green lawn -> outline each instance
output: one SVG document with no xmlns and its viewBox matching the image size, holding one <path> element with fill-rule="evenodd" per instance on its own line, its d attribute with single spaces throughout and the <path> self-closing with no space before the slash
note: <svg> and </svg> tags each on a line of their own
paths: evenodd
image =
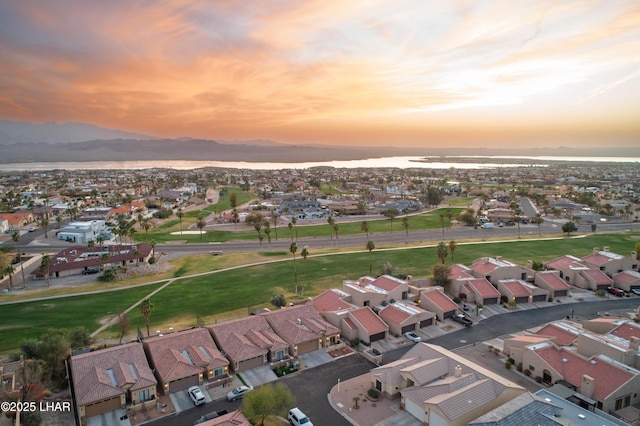
<svg viewBox="0 0 640 426">
<path fill-rule="evenodd" d="M 115 315 L 120 311 L 125 309 L 162 285 L 161 283 L 122 290 L 97 294 L 59 298 L 41 301 L 26 302 L 0 306 L 0 353 L 19 349 L 20 342 L 24 339 L 39 338 L 48 328 L 73 328 L 82 326 L 92 332 L 101 326 L 100 321 L 107 317 Z M 137 317 L 141 315 L 137 312 L 132 312 L 130 317 Z"/>
<path fill-rule="evenodd" d="M 251 261 L 284 259 L 279 262 L 224 271 L 204 276 L 180 279 L 152 297 L 151 327 L 165 330 L 169 327 L 182 328 L 195 325 L 197 315 L 209 323 L 226 317 L 246 315 L 248 307 L 268 306 L 273 294 L 284 293 L 288 301 L 295 299 L 294 263 L 290 254 L 281 251 L 252 254 Z M 49 327 L 71 328 L 82 325 L 93 331 L 98 328 L 100 319 L 128 307 L 158 287 L 154 285 L 88 296 L 77 296 L 42 301 L 0 306 L 0 353 L 18 349 L 21 339 L 38 336 Z M 581 257 L 587 255 L 595 247 L 609 246 L 613 252 L 625 255 L 632 253 L 640 233 L 618 234 L 595 234 L 580 238 L 563 238 L 547 241 L 525 241 L 460 244 L 455 253 L 455 263 L 471 264 L 473 260 L 486 256 L 499 256 L 523 265 L 528 260 L 547 261 L 565 254 Z M 342 286 L 342 280 L 355 279 L 369 274 L 369 253 L 365 251 L 357 253 L 335 254 L 313 257 L 314 253 L 305 260 L 298 256 L 295 263 L 299 286 L 305 288 L 305 295 L 296 298 L 315 296 L 329 288 Z M 423 248 L 374 250 L 371 255 L 374 276 L 382 263 L 389 262 L 398 268 L 398 272 L 419 277 L 429 276 L 432 265 L 438 262 L 434 246 Z M 210 256 L 192 257 L 181 263 L 185 274 L 201 271 L 207 264 L 212 268 L 220 268 L 224 261 L 231 265 L 240 262 L 243 255 L 225 255 L 213 262 Z M 137 326 L 144 330 L 144 319 L 135 309 L 129 316 L 133 332 Z M 114 337 L 118 334 L 114 328 L 104 336 Z"/>
</svg>

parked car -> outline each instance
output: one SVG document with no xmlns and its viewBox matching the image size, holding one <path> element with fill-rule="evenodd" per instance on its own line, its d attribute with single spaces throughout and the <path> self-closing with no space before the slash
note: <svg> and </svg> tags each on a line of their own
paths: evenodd
<svg viewBox="0 0 640 426">
<path fill-rule="evenodd" d="M 483 223 L 481 226 L 482 229 L 494 229 L 494 223 L 488 222 L 487 223 Z"/>
<path fill-rule="evenodd" d="M 194 426 L 207 421 L 210 420 L 217 418 L 223 415 L 228 414 L 228 410 L 220 410 L 222 411 L 213 412 L 203 415 L 197 420 L 194 422 Z"/>
<path fill-rule="evenodd" d="M 189 396 L 195 405 L 198 406 L 204 404 L 206 402 L 204 394 L 198 386 L 193 386 L 188 389 L 188 392 Z"/>
<path fill-rule="evenodd" d="M 610 287 L 606 288 L 609 293 L 619 297 L 624 297 L 626 294 L 624 290 L 610 286 Z"/>
<path fill-rule="evenodd" d="M 462 314 L 456 314 L 456 315 L 452 317 L 452 320 L 459 323 L 464 325 L 465 326 L 470 326 L 474 323 L 471 320 L 464 315 Z"/>
<path fill-rule="evenodd" d="M 409 331 L 411 332 L 407 332 L 403 335 L 411 341 L 415 343 L 421 342 L 421 337 L 414 332 L 413 331 Z"/>
<path fill-rule="evenodd" d="M 305 425 L 306 426 L 313 426 L 313 425 L 309 418 L 299 409 L 296 407 L 289 410 L 287 418 L 289 421 L 290 425 L 295 426 Z"/>
<path fill-rule="evenodd" d="M 631 289 L 631 292 L 636 295 L 640 296 L 640 289 L 638 288 L 633 288 L 635 289 Z"/>
<path fill-rule="evenodd" d="M 87 267 L 82 273 L 84 274 L 82 275 L 95 274 L 99 272 L 99 268 L 95 267 Z"/>
<path fill-rule="evenodd" d="M 249 386 L 239 386 L 234 389 L 227 394 L 227 400 L 230 401 L 235 401 L 235 400 L 243 398 L 246 394 L 247 393 L 254 389 L 253 388 Z"/>
</svg>

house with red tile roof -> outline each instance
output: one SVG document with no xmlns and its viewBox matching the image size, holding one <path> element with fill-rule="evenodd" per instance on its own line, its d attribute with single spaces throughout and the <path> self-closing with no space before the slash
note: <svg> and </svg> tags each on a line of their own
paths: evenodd
<svg viewBox="0 0 640 426">
<path fill-rule="evenodd" d="M 404 300 L 409 298 L 409 287 L 408 282 L 388 275 L 384 275 L 377 278 L 367 277 L 361 277 L 358 281 L 348 280 L 344 281 L 342 290 L 350 295 L 352 304 L 360 307 L 365 306 L 382 306 L 382 302 L 391 303 L 398 300 Z"/>
<path fill-rule="evenodd" d="M 625 256 L 611 252 L 610 247 L 606 246 L 601 250 L 594 248 L 591 254 L 584 257 L 581 260 L 585 265 L 595 269 L 598 269 L 610 276 L 625 270 L 639 271 L 640 261 L 638 261 L 636 252 L 632 252 L 630 258 L 626 258 Z"/>
<path fill-rule="evenodd" d="M 537 330 L 535 334 L 539 336 L 551 337 L 551 341 L 558 346 L 570 346 L 577 340 L 581 332 L 581 330 L 572 324 L 564 321 L 556 321 L 547 324 Z"/>
<path fill-rule="evenodd" d="M 594 356 L 590 358 L 578 354 L 568 348 L 560 348 L 549 342 L 533 345 L 525 348 L 523 359 L 523 368 L 530 370 L 533 377 L 541 377 L 543 383 L 552 384 L 562 381 L 566 382 L 576 391 L 588 399 L 592 400 L 597 408 L 607 412 L 611 412 L 640 403 L 640 371 L 623 364 L 603 355 Z"/>
<path fill-rule="evenodd" d="M 216 344 L 229 360 L 231 369 L 236 373 L 246 370 L 289 359 L 289 344 L 277 335 L 263 316 L 253 315 L 247 317 L 221 322 L 208 326 Z"/>
<path fill-rule="evenodd" d="M 511 279 L 520 280 L 526 280 L 529 275 L 532 275 L 532 272 L 521 266 L 503 259 L 501 255 L 495 258 L 485 257 L 474 260 L 470 268 L 474 276 L 478 278 L 484 278 L 494 285 L 495 285 L 501 280 Z"/>
<path fill-rule="evenodd" d="M 508 301 L 513 301 L 516 303 L 526 303 L 543 302 L 548 300 L 550 292 L 547 290 L 536 286 L 522 280 L 512 279 L 499 280 L 496 287 L 503 297 Z"/>
<path fill-rule="evenodd" d="M 261 314 L 259 315 L 264 316 L 275 332 L 289 344 L 289 352 L 293 357 L 323 348 L 328 348 L 335 345 L 339 342 L 340 330 L 336 327 L 324 320 L 320 314 L 313 308 L 312 304 L 308 303 L 307 304 L 284 308 L 276 311 Z"/>
<path fill-rule="evenodd" d="M 386 339 L 388 334 L 388 325 L 368 307 L 361 307 L 347 313 L 347 317 L 350 322 L 349 326 L 354 325 L 357 331 L 357 338 L 368 344 L 375 341 Z"/>
<path fill-rule="evenodd" d="M 415 304 L 404 302 L 396 302 L 385 306 L 379 310 L 378 315 L 388 326 L 391 334 L 398 335 L 432 325 L 435 321 L 435 313 L 426 310 Z"/>
<path fill-rule="evenodd" d="M 547 262 L 543 264 L 545 270 L 550 271 L 558 271 L 560 278 L 571 284 L 575 285 L 575 275 L 581 271 L 587 270 L 591 269 L 582 262 L 581 259 L 571 255 L 565 255 Z"/>
<path fill-rule="evenodd" d="M 51 278 L 57 278 L 85 273 L 88 269 L 93 268 L 103 269 L 106 268 L 113 268 L 119 266 L 135 266 L 148 261 L 152 253 L 152 248 L 150 244 L 146 243 L 139 243 L 131 245 L 120 245 L 96 246 L 90 249 L 86 246 L 79 245 L 67 247 L 56 254 L 51 256 L 49 266 L 49 274 Z M 39 278 L 45 275 L 38 269 L 30 273 Z M 108 259 L 103 259 L 103 255 L 107 255 Z"/>
<path fill-rule="evenodd" d="M 0 213 L 0 220 L 6 220 L 8 225 L 8 229 L 17 229 L 27 225 L 35 220 L 32 213 L 29 211 L 19 211 L 21 212 L 7 213 Z"/>
<path fill-rule="evenodd" d="M 640 289 L 640 273 L 635 271 L 630 270 L 626 270 L 613 275 L 612 277 L 615 287 L 622 289 L 626 292 L 629 292 L 633 289 Z"/>
<path fill-rule="evenodd" d="M 135 404 L 156 399 L 157 393 L 157 381 L 147 361 L 142 344 L 138 343 L 130 343 L 92 352 L 72 356 L 70 362 L 72 381 L 76 405 L 81 419 L 85 419 L 120 409 L 125 408 L 127 404 Z"/>
<path fill-rule="evenodd" d="M 472 420 L 525 393 L 525 389 L 491 371 L 441 347 L 424 343 L 415 344 L 401 359 L 370 370 L 371 387 L 377 389 L 387 398 L 400 398 L 401 406 L 420 422 L 425 424 L 466 425 Z"/>
<path fill-rule="evenodd" d="M 593 291 L 604 290 L 613 285 L 613 280 L 602 271 L 585 267 L 584 269 L 577 270 L 570 283 L 580 288 L 588 289 Z"/>
<path fill-rule="evenodd" d="M 569 285 L 560 277 L 558 272 L 552 271 L 540 271 L 535 273 L 534 284 L 539 287 L 549 291 L 550 296 L 554 298 L 568 296 L 569 294 Z"/>
<path fill-rule="evenodd" d="M 239 409 L 228 413 L 214 419 L 208 420 L 202 423 L 199 423 L 199 426 L 251 426 L 251 424 L 242 413 Z"/>
<path fill-rule="evenodd" d="M 496 304 L 500 302 L 500 293 L 489 281 L 484 278 L 467 277 L 465 278 L 458 278 L 451 281 L 451 293 L 463 299 L 468 303 L 473 303 L 477 305 L 485 305 Z"/>
<path fill-rule="evenodd" d="M 428 311 L 435 313 L 437 319 L 441 321 L 447 318 L 453 317 L 456 313 L 458 309 L 458 305 L 448 296 L 444 292 L 444 288 L 437 286 L 436 286 L 421 290 L 419 306 Z"/>
<path fill-rule="evenodd" d="M 164 335 L 154 336 L 143 339 L 143 346 L 150 364 L 155 371 L 161 391 L 166 395 L 187 389 L 192 386 L 201 384 L 205 380 L 214 385 L 221 385 L 226 383 L 229 378 L 228 366 L 230 361 L 223 356 L 216 346 L 208 328 L 194 328 L 193 329 L 181 331 Z"/>
<path fill-rule="evenodd" d="M 452 280 L 461 279 L 472 278 L 474 277 L 473 272 L 470 268 L 462 264 L 455 264 L 450 266 L 450 271 L 448 279 Z"/>
</svg>

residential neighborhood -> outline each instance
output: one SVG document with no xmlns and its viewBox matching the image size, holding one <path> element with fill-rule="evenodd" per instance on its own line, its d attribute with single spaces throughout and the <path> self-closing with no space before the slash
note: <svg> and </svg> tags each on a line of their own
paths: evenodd
<svg viewBox="0 0 640 426">
<path fill-rule="evenodd" d="M 475 327 L 491 316 L 587 300 L 596 301 L 615 296 L 611 288 L 634 301 L 640 291 L 640 264 L 636 252 L 616 253 L 608 246 L 594 247 L 586 257 L 568 253 L 543 263 L 510 261 L 509 254 L 479 257 L 465 264 L 452 261 L 442 282 L 436 276 L 396 276 L 392 272 L 351 276 L 323 291 L 304 294 L 304 269 L 300 266 L 295 300 L 272 309 L 248 310 L 246 315 L 199 323 L 193 327 L 123 333 L 118 342 L 77 350 L 68 358 L 69 381 L 74 407 L 73 420 L 78 424 L 141 424 L 225 399 L 230 389 L 245 386 L 248 390 L 280 380 L 281 375 L 303 372 L 348 357 L 361 357 L 372 365 L 368 375 L 352 378 L 380 408 L 373 423 L 354 404 L 367 404 L 366 397 L 345 401 L 339 389 L 328 393 L 331 407 L 352 424 L 476 424 L 508 424 L 531 407 L 540 407 L 557 417 L 573 411 L 616 425 L 640 412 L 636 388 L 640 385 L 639 312 L 630 311 L 628 316 L 554 322 L 494 341 L 479 343 L 477 350 L 493 354 L 517 370 L 518 378 L 542 389 L 538 393 L 458 354 L 428 342 L 433 337 Z M 333 226 L 326 235 L 335 247 L 339 240 L 336 222 L 386 220 L 430 212 L 448 199 L 466 197 L 472 207 L 459 209 L 456 218 L 440 214 L 439 225 L 473 228 L 483 222 L 536 232 L 535 217 L 578 223 L 584 219 L 566 204 L 554 204 L 567 196 L 595 202 L 593 185 L 583 192 L 579 180 L 557 172 L 555 184 L 534 183 L 533 176 L 514 170 L 508 179 L 517 179 L 521 188 L 509 190 L 494 181 L 487 185 L 489 171 L 464 171 L 467 185 L 457 181 L 460 171 L 448 170 L 449 176 L 397 176 L 398 170 L 383 179 L 384 172 L 321 169 L 266 175 L 254 171 L 208 170 L 184 172 L 154 171 L 149 184 L 139 185 L 141 171 L 107 172 L 90 185 L 84 172 L 56 172 L 26 179 L 1 175 L 2 203 L 11 212 L 3 213 L 5 246 L 17 246 L 22 236 L 39 231 L 37 242 L 67 244 L 59 251 L 41 254 L 24 252 L 0 283 L 6 296 L 75 280 L 83 287 L 111 275 L 115 281 L 137 275 L 153 274 L 168 249 L 156 253 L 155 228 L 172 219 L 174 233 L 192 232 L 197 243 L 207 229 L 253 229 L 259 233 L 272 218 L 293 243 L 296 226 L 322 224 Z M 601 203 L 592 233 L 602 224 L 636 220 L 634 192 L 621 192 L 608 182 L 601 202 L 617 195 L 629 208 L 611 211 Z M 210 207 L 202 224 L 188 221 L 184 214 L 201 212 L 234 186 L 254 195 L 245 205 L 219 210 Z M 27 360 L 3 360 L 1 371 L 4 391 L 17 396 L 22 385 L 19 373 Z M 232 411 L 200 424 L 250 424 L 240 411 Z M 408 350 L 399 360 L 387 362 L 385 354 L 400 347 Z M 54 177 L 66 186 L 56 188 L 41 184 Z M 538 214 L 525 213 L 524 199 L 530 199 Z M 191 395 L 192 388 L 203 394 L 197 401 Z M 320 188 L 330 188 L 332 193 L 323 195 Z M 257 214 L 268 220 L 255 222 Z"/>
</svg>

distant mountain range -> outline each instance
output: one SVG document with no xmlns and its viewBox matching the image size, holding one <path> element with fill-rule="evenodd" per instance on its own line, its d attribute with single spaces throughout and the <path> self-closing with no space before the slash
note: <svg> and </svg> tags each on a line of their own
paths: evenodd
<svg viewBox="0 0 640 426">
<path fill-rule="evenodd" d="M 190 138 L 166 139 L 135 133 L 102 128 L 94 125 L 82 123 L 69 123 L 61 124 L 51 123 L 35 124 L 22 122 L 0 121 L 0 163 L 83 162 L 88 161 L 173 160 L 214 161 L 280 162 L 315 162 L 337 160 L 352 160 L 390 156 L 465 155 L 511 155 L 604 156 L 611 155 L 640 157 L 639 149 L 606 147 L 595 149 L 554 148 L 520 149 L 444 148 L 433 146 L 411 148 L 407 147 L 340 147 L 325 145 L 289 145 L 267 140 L 233 141 L 216 141 Z"/>
</svg>

